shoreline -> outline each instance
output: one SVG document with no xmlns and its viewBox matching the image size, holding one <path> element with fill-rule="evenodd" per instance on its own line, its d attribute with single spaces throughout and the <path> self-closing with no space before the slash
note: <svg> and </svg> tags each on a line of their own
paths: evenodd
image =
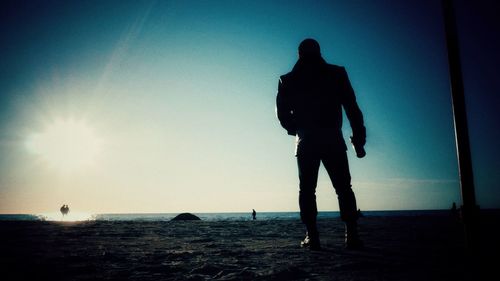
<svg viewBox="0 0 500 281">
<path fill-rule="evenodd" d="M 58 212 L 39 214 L 0 214 L 0 221 L 59 221 L 63 220 L 76 221 L 91 221 L 95 220 L 110 221 L 168 221 L 174 217 L 179 213 L 107 213 L 98 214 L 82 213 L 77 211 L 75 212 L 70 212 L 68 216 L 63 216 Z M 418 216 L 450 216 L 451 210 L 436 209 L 438 210 L 406 210 L 360 211 L 364 217 L 376 217 L 380 216 L 385 217 L 401 216 L 405 217 Z M 251 212 L 233 212 L 211 213 L 200 213 L 192 212 L 203 220 L 212 221 L 245 221 L 252 220 Z M 266 212 L 262 211 L 257 213 L 257 220 L 277 220 L 300 219 L 300 212 Z M 324 219 L 337 218 L 340 216 L 338 211 L 320 211 L 318 215 L 318 219 Z M 493 214 L 500 215 L 500 209 L 481 209 L 481 214 L 489 215 Z"/>
</svg>

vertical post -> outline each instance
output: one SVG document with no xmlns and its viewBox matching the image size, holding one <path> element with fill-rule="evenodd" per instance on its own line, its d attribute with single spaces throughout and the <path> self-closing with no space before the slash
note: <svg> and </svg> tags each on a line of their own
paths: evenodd
<svg viewBox="0 0 500 281">
<path fill-rule="evenodd" d="M 452 0 L 443 0 L 442 2 L 448 55 L 451 87 L 452 105 L 453 111 L 456 145 L 459 172 L 462 201 L 462 215 L 465 231 L 467 247 L 472 250 L 477 245 L 478 220 L 478 213 L 475 196 L 471 156 L 465 103 L 464 90 L 460 58 L 459 45 L 455 17 Z"/>
</svg>

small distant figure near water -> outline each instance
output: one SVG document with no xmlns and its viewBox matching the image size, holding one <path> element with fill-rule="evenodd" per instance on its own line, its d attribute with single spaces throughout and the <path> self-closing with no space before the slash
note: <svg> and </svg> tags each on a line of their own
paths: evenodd
<svg viewBox="0 0 500 281">
<path fill-rule="evenodd" d="M 458 210 L 455 202 L 453 202 L 451 210 L 451 214 L 453 218 L 458 219 L 456 220 L 460 219 L 460 215 L 459 208 Z"/>
<path fill-rule="evenodd" d="M 68 205 L 64 204 L 66 205 L 63 205 L 60 209 L 60 211 L 63 216 L 63 217 L 69 213 L 69 209 Z"/>
<path fill-rule="evenodd" d="M 358 236 L 357 223 L 358 216 L 355 195 L 351 187 L 351 178 L 346 151 L 347 147 L 342 132 L 342 109 L 344 109 L 352 129 L 351 142 L 358 158 L 363 158 L 366 154 L 364 147 L 366 140 L 366 131 L 361 110 L 358 106 L 354 92 L 344 67 L 327 63 L 322 57 L 319 43 L 313 39 L 304 39 L 298 47 L 298 60 L 290 72 L 280 77 L 276 102 L 276 113 L 282 127 L 286 130 L 288 134 L 296 137 L 296 146 L 295 153 L 298 165 L 299 187 L 299 203 L 301 219 L 307 230 L 306 236 L 301 245 L 312 250 L 320 250 L 320 241 L 316 222 L 317 216 L 316 189 L 320 164 L 322 162 L 329 175 L 338 198 L 341 218 L 345 224 L 345 243 L 347 249 L 358 249 L 362 247 L 362 243 Z"/>
<path fill-rule="evenodd" d="M 253 209 L 252 214 L 253 221 L 254 220 L 256 220 L 256 213 L 255 209 Z"/>
<path fill-rule="evenodd" d="M 364 217 L 364 216 L 360 209 L 358 209 L 357 214 L 358 214 L 358 218 Z"/>
</svg>

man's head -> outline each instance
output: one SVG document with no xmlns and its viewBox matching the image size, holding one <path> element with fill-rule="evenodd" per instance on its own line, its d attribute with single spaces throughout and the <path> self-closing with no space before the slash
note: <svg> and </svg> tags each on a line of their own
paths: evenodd
<svg viewBox="0 0 500 281">
<path fill-rule="evenodd" d="M 298 50 L 299 54 L 299 58 L 312 58 L 321 57 L 320 47 L 319 43 L 315 40 L 311 38 L 307 38 L 300 43 Z"/>
</svg>

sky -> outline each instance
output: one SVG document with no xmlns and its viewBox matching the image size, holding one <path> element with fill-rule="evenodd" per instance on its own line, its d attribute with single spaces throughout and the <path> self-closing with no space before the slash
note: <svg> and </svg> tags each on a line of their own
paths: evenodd
<svg viewBox="0 0 500 281">
<path fill-rule="evenodd" d="M 293 137 L 287 135 L 275 116 L 275 100 L 279 76 L 290 71 L 297 59 L 297 45 L 305 38 L 314 38 L 320 43 L 323 56 L 328 62 L 346 67 L 367 127 L 367 157 L 358 160 L 352 148 L 348 150 L 354 192 L 361 210 L 445 209 L 461 202 L 455 143 L 446 46 L 440 1 L 392 1 L 1 1 L 0 13 L 0 213 L 39 213 L 57 211 L 63 203 L 75 210 L 97 213 L 226 212 L 252 211 L 298 211 L 298 181 Z M 464 78 L 477 202 L 483 208 L 500 208 L 498 127 L 500 98 L 498 81 L 499 49 L 497 9 L 492 1 L 455 1 Z M 336 196 L 325 170 L 321 168 L 317 191 L 319 211 L 339 210 Z M 343 130 L 346 141 L 352 132 L 345 118 Z"/>
</svg>

